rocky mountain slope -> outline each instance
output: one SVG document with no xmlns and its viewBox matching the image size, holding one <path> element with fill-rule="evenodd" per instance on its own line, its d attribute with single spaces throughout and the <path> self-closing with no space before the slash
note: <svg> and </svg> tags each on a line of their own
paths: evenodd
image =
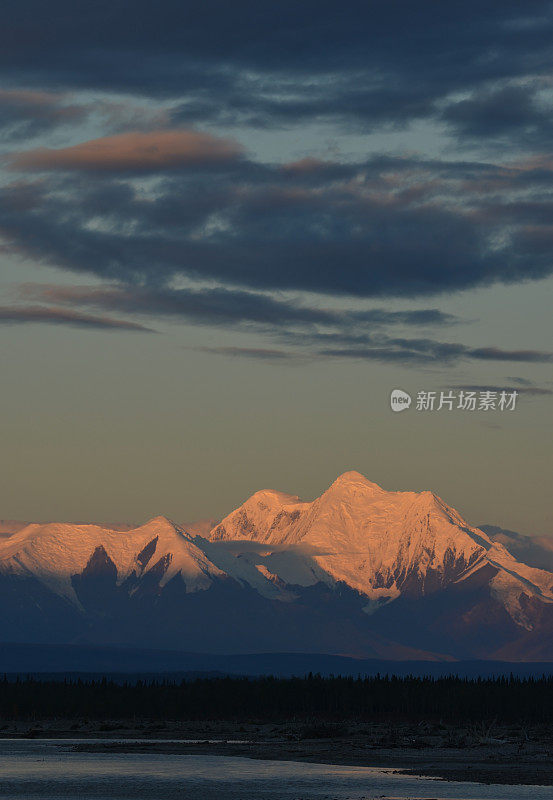
<svg viewBox="0 0 553 800">
<path fill-rule="evenodd" d="M 0 540 L 0 599 L 4 612 L 0 627 L 0 641 L 128 644 L 205 652 L 304 651 L 399 659 L 420 658 L 480 658 L 553 659 L 550 633 L 553 629 L 553 573 L 527 565 L 513 556 L 501 540 L 467 524 L 459 514 L 431 492 L 388 492 L 354 471 L 340 476 L 320 497 L 309 503 L 281 492 L 264 490 L 256 493 L 212 529 L 188 530 L 160 516 L 133 530 L 113 530 L 94 525 L 32 524 Z"/>
</svg>

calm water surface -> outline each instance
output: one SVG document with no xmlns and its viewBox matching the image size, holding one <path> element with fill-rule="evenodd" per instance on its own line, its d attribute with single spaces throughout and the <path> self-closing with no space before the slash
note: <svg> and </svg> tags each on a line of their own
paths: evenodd
<svg viewBox="0 0 553 800">
<path fill-rule="evenodd" d="M 0 740 L 0 799 L 25 798 L 32 800 L 157 800 L 320 800 L 372 800 L 378 798 L 433 800 L 452 798 L 459 800 L 553 800 L 553 790 L 549 787 L 482 786 L 468 783 L 448 783 L 436 780 L 397 775 L 385 770 L 292 762 L 264 761 L 243 758 L 197 755 L 75 753 L 68 749 L 74 743 L 68 740 Z"/>
</svg>

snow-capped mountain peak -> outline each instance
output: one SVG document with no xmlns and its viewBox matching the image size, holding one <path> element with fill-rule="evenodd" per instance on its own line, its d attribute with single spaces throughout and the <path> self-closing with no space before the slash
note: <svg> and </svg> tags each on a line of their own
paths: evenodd
<svg viewBox="0 0 553 800">
<path fill-rule="evenodd" d="M 164 516 L 157 516 L 138 528 L 128 531 L 116 531 L 93 525 L 76 525 L 68 523 L 31 524 L 8 539 L 0 542 L 0 573 L 35 577 L 54 591 L 76 602 L 73 578 L 83 574 L 95 553 L 101 552 L 106 563 L 112 564 L 116 571 L 118 584 L 122 583 L 133 574 L 144 575 L 160 563 L 159 585 L 163 586 L 179 572 L 190 591 L 208 587 L 210 583 L 209 575 L 219 575 L 221 571 L 210 563 L 188 534 Z"/>
<path fill-rule="evenodd" d="M 255 493 L 237 509 L 229 515 L 211 531 L 208 538 L 213 541 L 222 540 L 250 540 L 262 542 L 276 542 L 283 537 L 289 529 L 305 512 L 311 504 L 302 502 L 299 497 L 282 492 L 269 490 L 263 490 Z"/>
<path fill-rule="evenodd" d="M 258 492 L 216 526 L 208 536 L 212 541 L 259 542 L 279 549 L 265 558 L 264 567 L 285 584 L 294 583 L 302 572 L 297 565 L 301 557 L 304 561 L 303 579 L 313 583 L 322 580 L 331 584 L 344 583 L 367 597 L 371 609 L 375 603 L 389 602 L 405 593 L 426 594 L 462 580 L 487 565 L 500 572 L 497 594 L 509 595 L 509 610 L 513 608 L 512 595 L 521 592 L 550 601 L 553 577 L 517 563 L 504 548 L 495 545 L 486 533 L 468 525 L 458 512 L 431 491 L 387 491 L 355 471 L 348 471 L 338 477 L 322 495 L 311 502 L 302 502 L 297 497 L 277 492 Z M 295 548 L 294 559 L 285 559 L 282 547 Z"/>
<path fill-rule="evenodd" d="M 359 635 L 364 642 L 361 652 L 392 652 L 383 644 L 375 644 L 371 632 L 387 637 L 390 624 L 401 647 L 456 653 L 459 635 L 477 643 L 466 645 L 473 656 L 493 651 L 487 632 L 492 631 L 498 648 L 541 630 L 553 630 L 553 573 L 523 564 L 500 542 L 467 523 L 459 513 L 431 491 L 388 491 L 354 470 L 340 475 L 320 496 L 309 502 L 279 490 L 259 490 L 210 530 L 191 531 L 160 514 L 133 530 L 67 523 L 31 524 L 0 539 L 0 596 L 12 615 L 0 630 L 2 636 L 17 637 L 29 617 L 36 619 L 36 636 L 42 636 L 44 608 L 50 609 L 50 624 L 57 624 L 57 614 L 66 614 L 78 631 L 84 618 L 107 636 L 132 624 L 141 637 L 144 614 L 150 621 L 150 640 L 171 645 L 162 635 L 169 613 L 171 632 L 185 630 L 198 641 L 217 647 L 223 636 L 232 652 L 235 635 L 251 651 L 262 639 L 264 649 L 271 649 L 272 637 L 282 635 L 282 643 L 295 642 L 303 648 L 307 629 L 312 630 L 320 652 L 333 648 L 356 648 Z M 255 617 L 255 636 L 248 632 Z"/>
<path fill-rule="evenodd" d="M 353 470 L 347 471 L 338 476 L 327 490 L 327 492 L 336 491 L 360 491 L 365 492 L 370 491 L 383 492 L 384 490 L 377 484 L 369 480 L 359 472 Z"/>
</svg>

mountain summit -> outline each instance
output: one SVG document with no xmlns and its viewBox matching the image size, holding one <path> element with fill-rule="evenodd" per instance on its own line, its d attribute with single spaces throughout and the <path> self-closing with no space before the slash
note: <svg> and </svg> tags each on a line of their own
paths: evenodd
<svg viewBox="0 0 553 800">
<path fill-rule="evenodd" d="M 452 508 L 430 491 L 416 492 L 386 491 L 356 471 L 340 475 L 319 498 L 309 503 L 299 501 L 297 497 L 276 493 L 258 492 L 216 526 L 209 535 L 210 540 L 242 541 L 247 540 L 275 545 L 296 545 L 293 569 L 302 556 L 311 563 L 312 581 L 343 582 L 379 605 L 394 600 L 404 594 L 425 595 L 465 579 L 485 568 L 492 568 L 496 573 L 493 589 L 497 597 L 503 597 L 506 610 L 520 621 L 524 615 L 516 589 L 525 597 L 538 597 L 544 602 L 553 600 L 553 577 L 550 573 L 529 567 L 516 561 L 501 544 L 495 543 L 482 531 L 472 527 Z M 278 577 L 286 583 L 292 583 L 280 550 L 272 561 L 279 561 Z"/>
<path fill-rule="evenodd" d="M 346 489 L 349 487 L 356 487 L 361 490 L 364 488 L 379 491 L 385 491 L 378 485 L 370 481 L 363 475 L 357 471 L 353 470 L 351 471 L 347 471 L 338 476 L 331 486 L 328 491 L 334 488 L 338 488 L 342 487 Z"/>
<path fill-rule="evenodd" d="M 160 515 L 134 530 L 120 531 L 93 525 L 32 524 L 0 540 L 0 598 L 4 612 L 0 627 L 0 639 L 15 641 L 109 642 L 217 652 L 301 650 L 397 658 L 524 658 L 527 651 L 534 658 L 553 659 L 547 631 L 553 630 L 553 573 L 526 565 L 483 531 L 472 526 L 433 492 L 387 491 L 353 470 L 340 475 L 321 496 L 307 503 L 296 496 L 273 490 L 259 490 L 206 534 L 198 536 Z"/>
</svg>

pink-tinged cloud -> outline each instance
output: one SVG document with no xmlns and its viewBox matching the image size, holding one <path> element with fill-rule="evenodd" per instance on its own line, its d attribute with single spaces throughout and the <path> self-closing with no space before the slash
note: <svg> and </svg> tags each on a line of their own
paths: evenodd
<svg viewBox="0 0 553 800">
<path fill-rule="evenodd" d="M 55 93 L 31 90 L 6 90 L 0 89 L 0 127 L 7 129 L 27 124 L 28 129 L 25 133 L 35 134 L 42 129 L 58 125 L 75 123 L 85 118 L 90 111 L 86 106 L 68 102 L 70 98 L 66 93 Z"/>
<path fill-rule="evenodd" d="M 152 329 L 131 321 L 118 319 L 102 315 L 92 315 L 78 311 L 47 306 L 0 306 L 0 325 L 39 323 L 54 325 L 64 325 L 88 329 L 133 331 L 153 333 Z"/>
<path fill-rule="evenodd" d="M 308 174 L 324 170 L 325 168 L 335 166 L 330 162 L 325 161 L 312 157 L 306 157 L 294 162 L 288 162 L 282 165 L 282 169 L 286 172 L 293 174 Z"/>
<path fill-rule="evenodd" d="M 239 157 L 243 151 L 238 143 L 201 132 L 180 130 L 166 130 L 150 132 L 130 132 L 92 140 L 73 146 L 60 149 L 41 148 L 19 153 L 12 157 L 10 163 L 11 169 L 32 170 L 73 170 L 113 172 L 158 171 L 166 169 L 215 163 L 232 160 Z"/>
<path fill-rule="evenodd" d="M 58 104 L 63 95 L 49 92 L 30 90 L 6 90 L 0 89 L 0 104 L 8 103 L 12 105 L 23 106 L 52 106 Z"/>
</svg>

